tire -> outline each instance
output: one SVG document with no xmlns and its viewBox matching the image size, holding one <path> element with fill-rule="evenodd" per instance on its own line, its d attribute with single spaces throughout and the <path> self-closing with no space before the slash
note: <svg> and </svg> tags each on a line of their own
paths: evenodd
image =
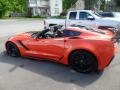
<svg viewBox="0 0 120 90">
<path fill-rule="evenodd" d="M 90 53 L 86 51 L 80 50 L 78 51 L 76 51 L 71 54 L 69 58 L 69 64 L 71 67 L 73 69 L 78 72 L 83 73 L 89 73 L 97 70 L 98 66 L 97 61 L 95 57 L 96 56 L 94 56 Z"/>
<path fill-rule="evenodd" d="M 20 52 L 18 48 L 14 43 L 10 42 L 9 41 L 6 45 L 7 54 L 10 56 L 15 57 L 20 57 L 20 55 L 21 57 Z"/>
</svg>

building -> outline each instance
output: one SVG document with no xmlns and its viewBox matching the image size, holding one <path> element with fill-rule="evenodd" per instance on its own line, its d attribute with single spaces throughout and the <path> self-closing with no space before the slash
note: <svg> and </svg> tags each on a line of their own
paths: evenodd
<svg viewBox="0 0 120 90">
<path fill-rule="evenodd" d="M 33 16 L 59 16 L 62 12 L 63 8 L 62 10 L 62 0 L 29 0 L 28 7 L 29 7 L 29 11 L 31 12 Z"/>
</svg>

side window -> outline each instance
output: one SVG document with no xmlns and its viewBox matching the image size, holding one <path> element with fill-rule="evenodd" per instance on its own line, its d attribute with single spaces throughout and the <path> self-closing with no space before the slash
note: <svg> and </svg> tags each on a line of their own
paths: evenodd
<svg viewBox="0 0 120 90">
<path fill-rule="evenodd" d="M 77 12 L 70 12 L 69 19 L 75 20 L 77 15 Z"/>
<path fill-rule="evenodd" d="M 64 38 L 65 37 L 78 36 L 80 35 L 80 32 L 69 30 L 64 30 L 63 33 Z"/>
<path fill-rule="evenodd" d="M 89 13 L 85 12 L 80 12 L 79 17 L 80 20 L 87 20 L 89 16 L 91 16 Z"/>
</svg>

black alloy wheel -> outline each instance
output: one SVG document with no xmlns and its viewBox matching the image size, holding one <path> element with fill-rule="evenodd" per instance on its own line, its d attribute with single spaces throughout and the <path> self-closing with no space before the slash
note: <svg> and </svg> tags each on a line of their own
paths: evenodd
<svg viewBox="0 0 120 90">
<path fill-rule="evenodd" d="M 95 57 L 95 55 L 94 57 L 91 53 L 81 50 L 79 50 L 74 52 L 70 55 L 69 62 L 70 66 L 76 71 L 82 73 L 87 73 L 92 72 L 97 70 L 98 66 L 97 61 Z"/>
<path fill-rule="evenodd" d="M 7 54 L 13 57 L 19 57 L 20 56 L 20 52 L 18 48 L 14 43 L 10 42 L 9 41 L 6 45 Z"/>
</svg>

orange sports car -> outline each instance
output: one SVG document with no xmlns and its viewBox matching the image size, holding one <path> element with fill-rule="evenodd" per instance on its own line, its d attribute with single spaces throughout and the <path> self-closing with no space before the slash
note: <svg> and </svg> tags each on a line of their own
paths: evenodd
<svg viewBox="0 0 120 90">
<path fill-rule="evenodd" d="M 63 30 L 51 30 L 47 29 L 42 31 L 34 31 L 23 33 L 13 37 L 9 38 L 5 45 L 8 55 L 15 57 L 19 57 L 19 56 L 37 59 L 41 58 L 46 60 L 46 59 L 50 60 L 64 64 L 69 65 L 75 70 L 79 72 L 84 73 L 90 72 L 96 70 L 102 70 L 107 66 L 108 66 L 114 57 L 115 55 L 115 43 L 111 36 L 107 35 L 103 32 L 92 30 L 88 30 L 84 28 L 74 27 L 68 27 L 67 29 Z"/>
</svg>

